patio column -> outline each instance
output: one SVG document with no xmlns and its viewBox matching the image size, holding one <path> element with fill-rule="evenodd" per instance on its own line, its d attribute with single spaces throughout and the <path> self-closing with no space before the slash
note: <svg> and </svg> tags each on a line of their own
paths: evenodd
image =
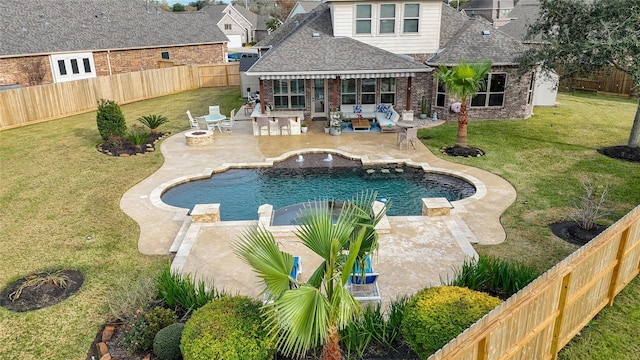
<svg viewBox="0 0 640 360">
<path fill-rule="evenodd" d="M 266 106 L 264 96 L 264 86 L 263 81 L 261 78 L 259 81 L 260 94 L 259 99 L 260 97 L 260 104 L 261 112 L 262 114 L 266 113 Z"/>
<path fill-rule="evenodd" d="M 337 108 L 337 85 L 339 81 L 340 83 L 340 77 L 338 76 L 334 79 L 333 84 L 333 110 L 335 111 Z"/>
<path fill-rule="evenodd" d="M 412 79 L 413 78 L 409 77 L 407 79 L 407 88 L 406 101 L 405 106 L 406 110 L 411 110 L 411 93 Z"/>
</svg>

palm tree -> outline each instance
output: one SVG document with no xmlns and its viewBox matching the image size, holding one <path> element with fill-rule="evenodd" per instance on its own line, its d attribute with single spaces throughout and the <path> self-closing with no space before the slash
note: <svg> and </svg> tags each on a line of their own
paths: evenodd
<svg viewBox="0 0 640 360">
<path fill-rule="evenodd" d="M 356 262 L 364 264 L 367 256 L 378 249 L 378 235 L 374 228 L 384 214 L 386 207 L 376 215 L 372 214 L 376 193 L 367 193 L 344 203 L 337 220 L 333 222 L 334 202 L 316 202 L 308 206 L 298 219 L 299 224 L 296 235 L 304 245 L 321 257 L 323 261 L 306 282 L 299 282 L 290 276 L 293 265 L 293 256 L 280 250 L 272 234 L 261 227 L 245 231 L 240 241 L 234 244 L 234 252 L 245 262 L 250 265 L 266 285 L 264 295 L 267 299 L 265 306 L 265 323 L 277 340 L 278 348 L 288 356 L 300 357 L 310 349 L 323 345 L 321 360 L 341 360 L 338 331 L 361 316 L 362 312 L 360 305 L 346 288 L 347 282 Z"/>
<path fill-rule="evenodd" d="M 445 86 L 450 95 L 455 98 L 460 99 L 461 105 L 458 121 L 458 127 L 456 141 L 456 146 L 467 147 L 467 127 L 468 123 L 467 100 L 469 97 L 474 95 L 482 88 L 486 85 L 485 80 L 487 74 L 492 65 L 491 61 L 472 63 L 463 61 L 449 69 L 443 65 L 438 66 L 440 70 L 437 74 L 437 77 Z"/>
</svg>

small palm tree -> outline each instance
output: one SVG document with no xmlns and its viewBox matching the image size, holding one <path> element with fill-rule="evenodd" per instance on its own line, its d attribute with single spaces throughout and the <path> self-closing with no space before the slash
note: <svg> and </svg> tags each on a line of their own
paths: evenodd
<svg viewBox="0 0 640 360">
<path fill-rule="evenodd" d="M 368 255 L 378 247 L 378 236 L 374 228 L 384 214 L 386 208 L 376 215 L 372 214 L 376 193 L 366 193 L 344 204 L 337 221 L 333 223 L 333 203 L 314 203 L 304 210 L 299 220 L 299 227 L 295 234 L 304 245 L 321 257 L 323 261 L 306 283 L 298 281 L 289 276 L 294 264 L 292 255 L 280 250 L 271 233 L 261 228 L 252 229 L 244 233 L 241 240 L 234 245 L 234 252 L 254 269 L 266 286 L 264 293 L 268 300 L 265 309 L 266 324 L 277 341 L 279 349 L 288 356 L 300 357 L 310 349 L 323 345 L 321 359 L 326 360 L 341 359 L 338 331 L 361 316 L 363 310 L 346 287 L 355 263 L 364 264 Z"/>
<path fill-rule="evenodd" d="M 472 63 L 463 61 L 451 68 L 442 65 L 438 66 L 440 70 L 437 74 L 438 80 L 442 82 L 451 96 L 460 99 L 461 105 L 458 121 L 458 127 L 456 141 L 456 146 L 467 147 L 467 130 L 468 122 L 467 99 L 477 93 L 485 84 L 485 78 L 492 65 L 491 61 Z"/>
<path fill-rule="evenodd" d="M 137 119 L 137 120 L 150 129 L 152 135 L 158 134 L 157 133 L 157 128 L 161 125 L 167 123 L 169 120 L 165 117 L 161 115 L 146 115 Z"/>
</svg>

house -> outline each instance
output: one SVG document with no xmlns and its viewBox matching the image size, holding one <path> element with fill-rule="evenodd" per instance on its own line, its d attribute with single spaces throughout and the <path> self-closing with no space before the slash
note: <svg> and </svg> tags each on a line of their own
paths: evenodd
<svg viewBox="0 0 640 360">
<path fill-rule="evenodd" d="M 509 19 L 508 13 L 514 8 L 514 0 L 470 0 L 461 7 L 469 16 L 481 16 L 493 23 L 496 28 L 508 23 Z"/>
<path fill-rule="evenodd" d="M 322 3 L 322 1 L 298 1 L 294 6 L 285 21 L 289 19 L 298 14 L 302 14 L 307 13 L 309 12 Z"/>
<path fill-rule="evenodd" d="M 266 22 L 269 16 L 257 15 L 246 8 L 239 5 L 225 4 L 215 4 L 206 6 L 199 11 L 208 14 L 213 22 L 230 40 L 228 48 L 241 48 L 244 44 L 256 42 L 267 36 Z"/>
<path fill-rule="evenodd" d="M 228 38 L 218 29 L 210 26 L 209 18 L 204 14 L 186 14 L 168 13 L 157 8 L 153 3 L 141 0 L 86 1 L 82 0 L 3 0 L 0 4 L 0 30 L 2 37 L 0 44 L 0 85 L 20 83 L 24 86 L 62 82 L 107 75 L 158 68 L 158 62 L 163 59 L 190 64 L 223 63 Z"/>
<path fill-rule="evenodd" d="M 510 118 L 528 118 L 532 112 L 531 95 L 533 88 L 530 74 L 524 77 L 517 76 L 517 65 L 512 59 L 525 48 L 519 41 L 492 28 L 490 23 L 480 18 L 470 18 L 438 0 L 418 0 L 413 2 L 328 0 L 308 13 L 293 16 L 268 38 L 254 46 L 264 55 L 247 71 L 247 76 L 256 76 L 260 81 L 260 92 L 263 97 L 263 104 L 270 103 L 275 109 L 304 111 L 307 117 L 325 117 L 328 112 L 339 108 L 346 112 L 355 105 L 391 103 L 396 110 L 419 110 L 422 96 L 428 98 L 430 115 L 435 110 L 442 119 L 450 116 L 450 104 L 455 102 L 438 83 L 433 74 L 439 64 L 452 65 L 460 60 L 492 60 L 494 65 L 487 79 L 490 85 L 474 98 L 469 109 L 471 118 L 505 119 Z"/>
</svg>

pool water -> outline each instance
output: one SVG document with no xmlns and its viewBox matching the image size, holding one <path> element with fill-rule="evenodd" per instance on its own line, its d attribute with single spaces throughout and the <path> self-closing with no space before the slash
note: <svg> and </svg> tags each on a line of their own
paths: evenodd
<svg viewBox="0 0 640 360">
<path fill-rule="evenodd" d="M 451 176 L 433 173 L 426 173 L 421 169 L 406 167 L 365 168 L 361 167 L 326 167 L 306 168 L 281 168 L 235 169 L 216 174 L 207 179 L 196 180 L 176 186 L 166 191 L 161 197 L 164 203 L 179 207 L 191 209 L 197 204 L 220 203 L 221 221 L 246 220 L 258 220 L 258 207 L 263 204 L 271 204 L 275 210 L 294 204 L 317 200 L 325 200 L 346 201 L 367 190 L 377 192 L 377 200 L 393 202 L 387 213 L 392 216 L 422 215 L 421 198 L 434 197 L 444 197 L 451 201 L 469 197 L 475 193 L 475 187 L 464 180 Z"/>
</svg>

